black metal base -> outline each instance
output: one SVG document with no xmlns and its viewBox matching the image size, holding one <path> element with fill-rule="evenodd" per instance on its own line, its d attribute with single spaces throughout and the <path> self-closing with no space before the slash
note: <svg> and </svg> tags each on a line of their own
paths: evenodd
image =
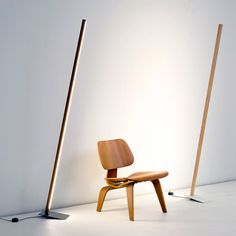
<svg viewBox="0 0 236 236">
<path fill-rule="evenodd" d="M 44 212 L 39 213 L 39 215 L 45 218 L 59 220 L 66 220 L 69 216 L 69 215 L 56 212 L 48 211 L 49 212 L 42 211 Z"/>
</svg>

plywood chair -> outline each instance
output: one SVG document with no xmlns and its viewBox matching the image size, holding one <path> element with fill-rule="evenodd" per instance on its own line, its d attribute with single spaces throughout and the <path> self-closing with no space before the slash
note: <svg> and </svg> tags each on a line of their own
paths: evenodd
<svg viewBox="0 0 236 236">
<path fill-rule="evenodd" d="M 107 186 L 104 186 L 100 191 L 97 206 L 97 211 L 101 212 L 104 200 L 108 191 L 121 188 L 126 187 L 128 205 L 129 213 L 129 218 L 132 222 L 134 219 L 134 207 L 133 192 L 134 184 L 137 183 L 147 181 L 151 181 L 153 184 L 158 198 L 163 212 L 166 213 L 167 209 L 165 203 L 160 182 L 159 179 L 167 176 L 169 172 L 165 171 L 153 171 L 137 172 L 132 174 L 127 177 L 117 177 L 117 169 L 131 165 L 134 161 L 133 155 L 128 145 L 124 140 L 120 139 L 113 139 L 115 140 L 98 141 L 98 150 L 101 163 L 103 168 L 107 170 L 107 175 L 105 179 L 107 183 Z"/>
</svg>

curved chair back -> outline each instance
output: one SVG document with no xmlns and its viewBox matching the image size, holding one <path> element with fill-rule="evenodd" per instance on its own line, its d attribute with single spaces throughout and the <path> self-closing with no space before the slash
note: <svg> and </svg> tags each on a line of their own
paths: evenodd
<svg viewBox="0 0 236 236">
<path fill-rule="evenodd" d="M 101 163 L 104 169 L 108 170 L 115 169 L 131 165 L 134 161 L 134 158 L 132 153 L 127 143 L 122 139 L 115 139 L 113 140 L 99 141 L 97 145 L 98 145 L 98 150 Z"/>
</svg>

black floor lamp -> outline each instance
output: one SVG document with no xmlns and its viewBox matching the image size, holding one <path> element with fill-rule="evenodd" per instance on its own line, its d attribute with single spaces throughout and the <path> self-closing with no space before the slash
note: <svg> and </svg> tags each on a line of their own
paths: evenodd
<svg viewBox="0 0 236 236">
<path fill-rule="evenodd" d="M 41 216 L 46 218 L 55 219 L 65 220 L 70 216 L 68 215 L 51 211 L 50 209 L 56 180 L 58 169 L 61 152 L 64 136 L 66 128 L 67 121 L 72 98 L 73 90 L 77 73 L 79 61 L 80 54 L 82 46 L 84 34 L 85 33 L 86 21 L 87 20 L 83 19 L 81 25 L 81 26 L 77 47 L 71 76 L 67 97 L 64 112 L 58 143 L 57 148 L 54 164 L 48 195 L 45 210 L 40 213 Z"/>
</svg>

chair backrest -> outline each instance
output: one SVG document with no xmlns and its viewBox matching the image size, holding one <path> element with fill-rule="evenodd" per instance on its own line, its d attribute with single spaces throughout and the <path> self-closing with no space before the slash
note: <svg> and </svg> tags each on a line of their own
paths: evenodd
<svg viewBox="0 0 236 236">
<path fill-rule="evenodd" d="M 115 139 L 113 140 L 99 141 L 98 144 L 98 150 L 101 163 L 104 169 L 108 170 L 115 169 L 131 165 L 134 161 L 134 158 L 132 153 L 128 145 L 124 140 L 120 139 Z"/>
</svg>

